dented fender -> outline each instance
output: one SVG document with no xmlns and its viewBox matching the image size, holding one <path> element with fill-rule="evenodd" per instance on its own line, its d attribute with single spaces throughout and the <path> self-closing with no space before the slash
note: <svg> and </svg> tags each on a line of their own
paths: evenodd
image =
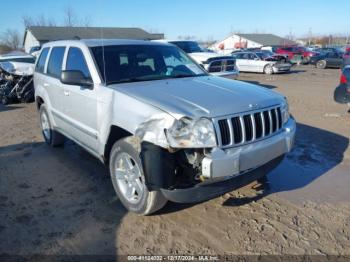
<svg viewBox="0 0 350 262">
<path fill-rule="evenodd" d="M 170 115 L 165 113 L 162 113 L 151 117 L 145 121 L 140 124 L 137 128 L 135 132 L 135 136 L 140 138 L 140 140 L 154 144 L 164 148 L 168 148 L 169 146 L 165 133 L 165 129 L 167 129 L 171 127 L 174 123 L 175 119 L 171 116 Z"/>
</svg>

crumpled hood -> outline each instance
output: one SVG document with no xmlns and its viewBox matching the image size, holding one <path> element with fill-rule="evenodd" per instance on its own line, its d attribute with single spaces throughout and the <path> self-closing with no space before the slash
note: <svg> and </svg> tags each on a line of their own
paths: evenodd
<svg viewBox="0 0 350 262">
<path fill-rule="evenodd" d="M 4 70 L 11 74 L 18 75 L 33 75 L 34 71 L 34 64 L 30 63 L 18 62 L 12 62 L 9 61 L 5 62 L 0 62 L 0 67 Z"/>
<path fill-rule="evenodd" d="M 197 77 L 139 82 L 113 85 L 110 87 L 158 108 L 172 115 L 176 118 L 186 116 L 194 118 L 205 117 L 218 117 L 253 110 L 252 105 L 262 108 L 282 103 L 283 96 L 259 86 L 239 81 L 212 76 L 205 76 L 201 77 Z"/>
</svg>

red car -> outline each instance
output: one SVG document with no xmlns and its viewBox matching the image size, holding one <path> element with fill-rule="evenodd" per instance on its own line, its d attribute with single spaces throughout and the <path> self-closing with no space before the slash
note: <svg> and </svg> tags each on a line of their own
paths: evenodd
<svg viewBox="0 0 350 262">
<path fill-rule="evenodd" d="M 288 57 L 290 60 L 293 59 L 294 55 L 300 55 L 302 54 L 298 48 L 293 46 L 289 46 L 285 47 L 280 47 L 276 49 L 275 53 L 280 54 L 288 55 Z"/>
<path fill-rule="evenodd" d="M 276 53 L 279 54 L 285 54 L 289 56 L 287 57 L 291 60 L 293 59 L 294 55 L 300 55 L 303 57 L 303 61 L 308 62 L 312 56 L 318 55 L 319 53 L 311 51 L 304 47 L 298 46 L 289 46 L 287 47 L 283 47 L 277 48 Z"/>
</svg>

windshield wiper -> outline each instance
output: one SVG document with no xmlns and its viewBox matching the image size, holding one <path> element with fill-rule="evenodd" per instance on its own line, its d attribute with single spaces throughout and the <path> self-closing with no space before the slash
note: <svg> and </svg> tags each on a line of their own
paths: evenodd
<svg viewBox="0 0 350 262">
<path fill-rule="evenodd" d="M 194 75 L 182 74 L 177 74 L 179 75 L 171 76 L 171 78 L 182 78 L 193 77 L 206 76 L 206 74 L 198 74 Z"/>
<path fill-rule="evenodd" d="M 140 77 L 142 78 L 126 78 L 118 80 L 112 81 L 107 82 L 107 85 L 111 84 L 126 83 L 136 82 L 149 81 L 158 80 L 167 79 L 164 77 L 154 77 L 150 78 L 144 77 Z"/>
</svg>

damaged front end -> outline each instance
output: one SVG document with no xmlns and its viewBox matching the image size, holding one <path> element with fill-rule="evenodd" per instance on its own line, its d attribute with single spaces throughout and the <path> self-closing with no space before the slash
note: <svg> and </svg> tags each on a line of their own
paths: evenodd
<svg viewBox="0 0 350 262">
<path fill-rule="evenodd" d="M 169 201 L 184 203 L 202 202 L 250 183 L 264 176 L 278 165 L 283 159 L 285 154 L 289 152 L 293 145 L 296 127 L 295 120 L 289 116 L 280 131 L 267 139 L 230 148 L 220 148 L 217 144 L 216 135 L 213 122 L 207 118 L 193 119 L 183 117 L 179 119 L 158 118 L 147 121 L 135 133 L 141 137 L 141 143 L 140 157 L 142 162 L 145 178 L 145 183 L 150 191 L 159 190 Z"/>
<path fill-rule="evenodd" d="M 140 153 L 146 180 L 146 184 L 149 190 L 155 190 L 164 189 L 171 190 L 177 188 L 187 188 L 192 187 L 206 179 L 202 175 L 202 161 L 205 156 L 205 151 L 217 146 L 213 122 L 206 118 L 195 119 L 195 120 L 185 117 L 178 119 L 172 117 L 166 114 L 159 114 L 142 123 L 135 132 L 135 136 L 139 138 L 141 142 L 141 153 Z"/>
</svg>

